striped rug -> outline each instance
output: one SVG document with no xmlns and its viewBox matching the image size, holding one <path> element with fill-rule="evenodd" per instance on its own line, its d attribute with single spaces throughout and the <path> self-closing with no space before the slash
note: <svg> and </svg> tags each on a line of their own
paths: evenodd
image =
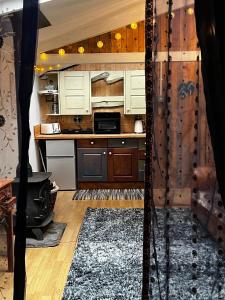
<svg viewBox="0 0 225 300">
<path fill-rule="evenodd" d="M 73 200 L 143 200 L 144 198 L 144 189 L 82 189 L 76 191 L 73 197 Z"/>
</svg>

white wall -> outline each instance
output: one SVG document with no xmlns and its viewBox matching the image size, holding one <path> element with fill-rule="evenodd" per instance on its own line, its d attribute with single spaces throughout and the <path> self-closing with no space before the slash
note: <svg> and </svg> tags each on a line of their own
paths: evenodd
<svg viewBox="0 0 225 300">
<path fill-rule="evenodd" d="M 34 172 L 36 172 L 40 171 L 40 160 L 39 151 L 36 143 L 34 139 L 34 131 L 33 129 L 34 125 L 40 124 L 41 122 L 40 111 L 40 107 L 38 95 L 38 89 L 39 91 L 38 82 L 38 76 L 35 75 L 34 81 L 33 92 L 31 97 L 30 110 L 30 127 L 31 135 L 29 151 L 29 161 L 32 167 Z"/>
</svg>

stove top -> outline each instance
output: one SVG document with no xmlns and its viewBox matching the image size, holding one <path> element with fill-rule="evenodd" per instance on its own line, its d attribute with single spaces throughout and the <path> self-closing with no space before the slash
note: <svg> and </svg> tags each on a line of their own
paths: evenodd
<svg viewBox="0 0 225 300">
<path fill-rule="evenodd" d="M 64 134 L 93 134 L 93 130 L 90 128 L 86 128 L 88 129 L 65 129 L 61 130 L 61 133 Z"/>
</svg>

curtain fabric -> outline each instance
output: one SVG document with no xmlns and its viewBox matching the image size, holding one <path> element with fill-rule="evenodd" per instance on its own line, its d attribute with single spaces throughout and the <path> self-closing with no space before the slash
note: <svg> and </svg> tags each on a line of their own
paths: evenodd
<svg viewBox="0 0 225 300">
<path fill-rule="evenodd" d="M 17 67 L 17 77 L 19 74 L 19 79 L 17 80 L 18 86 L 17 98 L 18 108 L 18 115 L 20 128 L 18 128 L 20 147 L 19 163 L 20 167 L 20 177 L 19 194 L 17 200 L 17 209 L 15 235 L 15 256 L 14 279 L 14 300 L 23 300 L 25 297 L 25 280 L 26 276 L 25 271 L 25 259 L 26 237 L 26 208 L 27 174 L 28 154 L 30 134 L 29 123 L 29 114 L 30 100 L 33 86 L 34 68 L 36 53 L 37 30 L 38 24 L 38 0 L 30 0 L 28 1 L 24 0 L 23 3 L 22 30 L 22 36 L 20 48 L 21 49 L 20 54 L 16 56 L 20 61 L 14 62 Z M 16 47 L 15 51 L 19 51 L 18 47 Z"/>
<path fill-rule="evenodd" d="M 204 90 L 206 102 L 206 109 L 207 117 L 211 138 L 219 188 L 223 201 L 223 205 L 225 205 L 225 137 L 224 139 L 225 131 L 225 56 L 225 22 L 223 5 L 223 1 L 217 0 L 195 0 L 196 29 L 202 56 L 202 73 L 204 85 Z"/>
</svg>

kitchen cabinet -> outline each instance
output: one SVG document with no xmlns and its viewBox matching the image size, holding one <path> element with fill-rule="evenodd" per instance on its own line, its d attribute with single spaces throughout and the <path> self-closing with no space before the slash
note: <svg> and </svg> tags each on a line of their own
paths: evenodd
<svg viewBox="0 0 225 300">
<path fill-rule="evenodd" d="M 125 94 L 126 94 L 124 106 L 124 114 L 144 114 L 146 113 L 145 92 L 145 71 L 143 70 L 133 70 L 129 71 L 126 71 L 125 88 Z"/>
<path fill-rule="evenodd" d="M 47 171 L 52 173 L 50 179 L 56 182 L 60 190 L 72 190 L 76 189 L 76 176 L 75 145 L 74 140 L 47 140 L 46 143 L 46 153 Z"/>
<path fill-rule="evenodd" d="M 39 90 L 38 92 L 41 106 L 43 114 L 48 115 L 55 116 L 60 115 L 59 94 L 59 89 L 58 91 L 59 83 L 59 73 L 57 72 L 48 72 L 48 74 L 44 77 L 42 77 L 39 81 Z"/>
<path fill-rule="evenodd" d="M 84 139 L 77 141 L 77 164 L 78 178 L 78 182 L 98 182 L 107 181 L 107 139 Z"/>
<path fill-rule="evenodd" d="M 122 182 L 137 181 L 138 179 L 138 175 L 137 177 L 138 171 L 138 150 L 135 148 L 109 148 L 108 151 L 108 180 L 111 182 Z"/>
<path fill-rule="evenodd" d="M 60 77 L 59 81 L 60 87 L 59 91 L 61 111 L 61 115 L 91 115 L 90 92 L 90 77 L 88 71 L 81 71 L 83 72 L 75 71 L 66 71 L 59 73 Z"/>
<path fill-rule="evenodd" d="M 77 153 L 78 162 L 77 166 L 78 172 L 78 181 L 81 182 L 87 182 L 91 181 L 94 182 L 98 182 L 107 181 L 107 148 L 94 148 L 90 149 L 84 148 L 78 148 Z"/>
<path fill-rule="evenodd" d="M 77 143 L 77 158 L 78 182 L 131 182 L 138 181 L 138 139 L 124 139 L 89 139 L 79 140 Z"/>
</svg>

